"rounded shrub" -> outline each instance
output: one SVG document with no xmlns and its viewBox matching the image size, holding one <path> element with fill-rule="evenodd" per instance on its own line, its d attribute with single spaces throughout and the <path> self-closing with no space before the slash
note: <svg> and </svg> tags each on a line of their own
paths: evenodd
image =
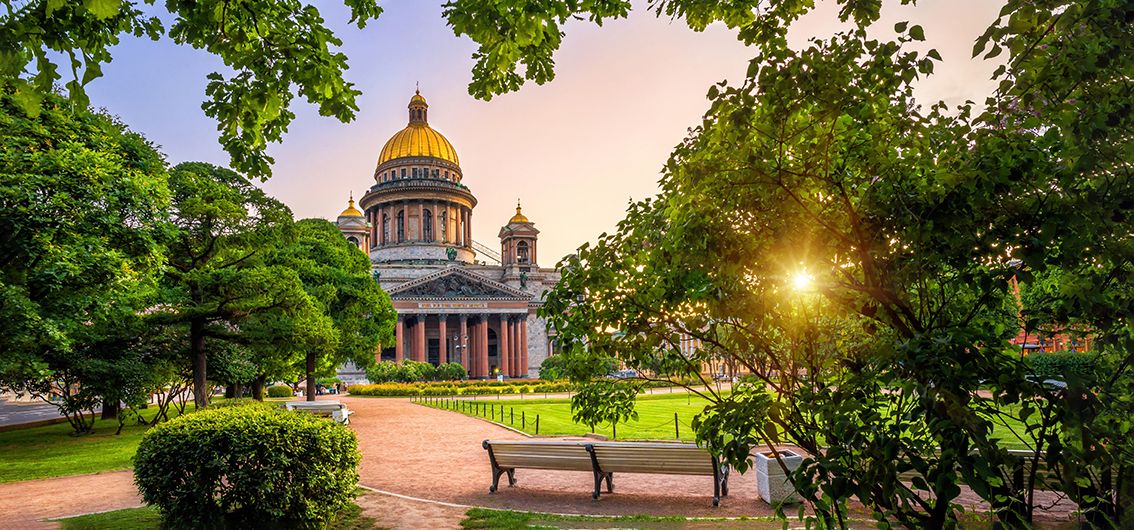
<svg viewBox="0 0 1134 530">
<path fill-rule="evenodd" d="M 275 385 L 270 387 L 269 386 L 267 393 L 269 397 L 276 398 L 293 397 L 293 392 L 291 388 L 285 385 Z"/>
<path fill-rule="evenodd" d="M 345 427 L 315 416 L 260 406 L 231 406 L 192 413 L 155 427 L 145 434 L 134 458 L 135 481 L 145 501 L 160 510 L 166 528 L 323 528 L 337 512 L 351 505 L 358 479 L 357 466 L 360 459 L 355 434 Z"/>
</svg>

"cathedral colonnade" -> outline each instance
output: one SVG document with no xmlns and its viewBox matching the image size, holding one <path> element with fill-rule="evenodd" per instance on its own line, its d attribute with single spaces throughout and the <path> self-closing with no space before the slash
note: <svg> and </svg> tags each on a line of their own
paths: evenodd
<svg viewBox="0 0 1134 530">
<path fill-rule="evenodd" d="M 502 374 L 507 377 L 528 377 L 528 354 L 527 311 L 524 309 L 489 313 L 399 313 L 395 331 L 394 362 L 400 362 L 406 359 L 440 365 L 451 361 L 465 366 L 470 378 L 487 378 Z"/>
</svg>

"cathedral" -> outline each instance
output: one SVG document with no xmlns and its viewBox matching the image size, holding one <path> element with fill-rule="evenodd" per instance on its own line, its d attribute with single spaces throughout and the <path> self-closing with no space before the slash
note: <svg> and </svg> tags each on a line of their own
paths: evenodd
<svg viewBox="0 0 1134 530">
<path fill-rule="evenodd" d="M 381 149 L 370 188 L 359 199 L 357 208 L 353 196 L 335 223 L 347 239 L 369 255 L 376 280 L 390 296 L 397 312 L 396 341 L 381 351 L 381 360 L 401 361 L 406 359 L 437 364 L 457 361 L 468 370 L 470 378 L 509 377 L 537 377 L 540 363 L 553 351 L 553 337 L 545 320 L 536 315 L 543 294 L 560 279 L 554 269 L 538 266 L 538 229 L 522 212 L 518 202 L 515 214 L 498 230 L 499 252 L 474 240 L 473 213 L 478 200 L 465 182 L 455 147 L 429 124 L 427 100 L 418 92 L 409 100 L 409 124 L 391 137 Z M 348 367 L 339 373 L 344 380 L 360 377 Z"/>
</svg>

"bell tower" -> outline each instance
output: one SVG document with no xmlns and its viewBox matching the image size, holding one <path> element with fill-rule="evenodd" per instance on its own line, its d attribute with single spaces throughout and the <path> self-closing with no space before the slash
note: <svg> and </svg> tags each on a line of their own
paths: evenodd
<svg viewBox="0 0 1134 530">
<path fill-rule="evenodd" d="M 519 201 L 517 201 L 516 213 L 500 231 L 499 236 L 501 243 L 501 261 L 506 270 L 511 272 L 518 268 L 520 272 L 526 272 L 533 268 L 538 268 L 537 261 L 537 244 L 539 231 L 529 219 L 523 215 Z"/>
</svg>

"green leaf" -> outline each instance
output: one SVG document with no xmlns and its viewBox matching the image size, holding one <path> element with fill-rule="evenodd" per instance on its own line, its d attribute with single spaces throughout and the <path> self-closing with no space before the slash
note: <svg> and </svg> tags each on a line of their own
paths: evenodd
<svg viewBox="0 0 1134 530">
<path fill-rule="evenodd" d="M 919 25 L 915 25 L 910 28 L 909 35 L 915 40 L 920 41 L 924 41 L 925 37 L 923 28 Z"/>
<path fill-rule="evenodd" d="M 90 13 L 100 20 L 104 20 L 118 14 L 122 0 L 85 0 L 84 5 Z"/>
</svg>

